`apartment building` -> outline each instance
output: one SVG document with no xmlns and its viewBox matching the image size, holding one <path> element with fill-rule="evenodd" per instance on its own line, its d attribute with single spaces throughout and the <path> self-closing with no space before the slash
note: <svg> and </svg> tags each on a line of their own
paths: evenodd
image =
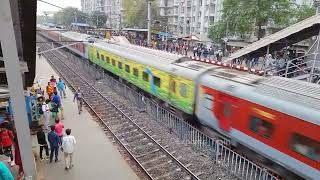
<svg viewBox="0 0 320 180">
<path fill-rule="evenodd" d="M 303 5 L 312 6 L 314 1 L 315 0 L 293 0 L 291 1 L 299 5 Z"/>
<path fill-rule="evenodd" d="M 223 0 L 159 0 L 160 12 L 161 16 L 166 16 L 168 19 L 168 30 L 173 33 L 177 35 L 187 35 L 191 34 L 200 35 L 206 36 L 208 32 L 210 25 L 218 21 L 221 17 L 221 13 Z"/>
<path fill-rule="evenodd" d="M 121 26 L 122 21 L 123 17 L 122 15 L 123 11 L 122 4 L 122 0 L 81 0 L 81 3 L 82 11 L 89 14 L 95 11 L 103 12 L 105 13 L 107 17 L 106 26 L 110 28 L 120 28 Z"/>
</svg>

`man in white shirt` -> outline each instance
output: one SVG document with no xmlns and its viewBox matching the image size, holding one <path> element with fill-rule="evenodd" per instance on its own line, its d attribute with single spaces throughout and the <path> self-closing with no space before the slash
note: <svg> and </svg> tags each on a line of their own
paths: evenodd
<svg viewBox="0 0 320 180">
<path fill-rule="evenodd" d="M 68 169 L 73 167 L 72 161 L 72 157 L 74 150 L 76 142 L 75 138 L 71 134 L 71 129 L 66 129 L 66 131 L 65 131 L 67 136 L 63 137 L 62 144 L 62 149 L 64 152 L 65 165 L 66 165 L 65 169 L 68 170 Z"/>
<path fill-rule="evenodd" d="M 42 107 L 43 115 L 45 119 L 45 124 L 44 122 L 45 126 L 45 129 L 48 130 L 49 130 L 50 114 L 50 110 L 49 106 L 50 100 L 47 99 L 44 103 L 43 101 Z"/>
</svg>

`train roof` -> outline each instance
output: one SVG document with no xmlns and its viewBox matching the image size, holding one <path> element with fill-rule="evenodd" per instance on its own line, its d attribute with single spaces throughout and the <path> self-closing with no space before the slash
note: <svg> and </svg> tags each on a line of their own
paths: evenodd
<svg viewBox="0 0 320 180">
<path fill-rule="evenodd" d="M 65 31 L 67 32 L 61 32 L 60 34 L 65 37 L 75 40 L 80 41 L 88 41 L 88 38 L 92 36 L 89 35 L 80 33 L 69 31 Z"/>
</svg>

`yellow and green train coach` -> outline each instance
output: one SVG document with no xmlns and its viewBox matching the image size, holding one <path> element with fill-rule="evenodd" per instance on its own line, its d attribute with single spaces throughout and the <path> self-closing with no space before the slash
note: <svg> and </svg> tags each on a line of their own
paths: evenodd
<svg viewBox="0 0 320 180">
<path fill-rule="evenodd" d="M 87 46 L 88 59 L 92 62 L 102 67 L 108 71 L 124 79 L 147 92 L 153 95 L 179 109 L 189 114 L 193 113 L 194 94 L 195 88 L 194 79 L 192 74 L 180 74 L 184 72 L 175 64 L 184 59 L 182 56 L 175 55 L 159 51 L 155 55 L 155 51 L 149 52 L 150 50 L 143 48 L 138 49 L 134 46 L 130 45 L 124 45 L 112 44 L 101 41 Z"/>
</svg>

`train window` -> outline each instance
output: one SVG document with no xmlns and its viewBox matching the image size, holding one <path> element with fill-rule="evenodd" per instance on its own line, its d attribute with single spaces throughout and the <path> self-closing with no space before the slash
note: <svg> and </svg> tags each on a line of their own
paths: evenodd
<svg viewBox="0 0 320 180">
<path fill-rule="evenodd" d="M 122 62 L 118 62 L 118 68 L 121 69 L 122 69 Z"/>
<path fill-rule="evenodd" d="M 320 162 L 320 142 L 304 136 L 296 133 L 294 133 L 292 137 L 290 145 L 292 150 L 313 160 Z"/>
<path fill-rule="evenodd" d="M 212 107 L 213 103 L 213 99 L 214 99 L 212 95 L 208 94 L 204 94 L 204 104 L 203 105 L 205 108 L 210 110 L 213 109 L 213 105 Z"/>
<path fill-rule="evenodd" d="M 96 55 L 97 59 L 100 59 L 100 55 L 98 51 L 97 50 Z"/>
<path fill-rule="evenodd" d="M 112 65 L 115 66 L 116 66 L 116 64 L 115 59 L 112 59 Z"/>
<path fill-rule="evenodd" d="M 149 81 L 149 75 L 145 72 L 143 72 L 143 80 L 145 81 Z"/>
<path fill-rule="evenodd" d="M 106 58 L 106 61 L 109 65 L 110 63 L 110 59 L 107 55 L 105 58 Z"/>
<path fill-rule="evenodd" d="M 180 96 L 185 97 L 187 97 L 187 85 L 183 83 L 180 83 Z"/>
<path fill-rule="evenodd" d="M 160 87 L 161 85 L 161 79 L 155 76 L 153 76 L 153 82 L 155 86 Z"/>
<path fill-rule="evenodd" d="M 133 75 L 137 77 L 139 77 L 139 72 L 137 68 L 133 68 Z"/>
<path fill-rule="evenodd" d="M 104 55 L 101 55 L 101 60 L 104 61 L 105 59 L 104 60 Z"/>
<path fill-rule="evenodd" d="M 125 71 L 128 73 L 130 73 L 130 66 L 129 65 L 125 65 Z"/>
<path fill-rule="evenodd" d="M 176 93 L 176 81 L 172 80 L 170 82 L 170 91 L 174 93 Z"/>
<path fill-rule="evenodd" d="M 250 119 L 250 130 L 261 136 L 265 137 L 266 138 L 271 138 L 272 136 L 273 129 L 273 125 L 271 123 L 261 119 L 257 117 L 252 116 Z"/>
<path fill-rule="evenodd" d="M 224 103 L 223 104 L 223 113 L 224 117 L 230 118 L 232 114 L 232 107 L 231 103 L 227 102 L 226 102 Z"/>
</svg>

